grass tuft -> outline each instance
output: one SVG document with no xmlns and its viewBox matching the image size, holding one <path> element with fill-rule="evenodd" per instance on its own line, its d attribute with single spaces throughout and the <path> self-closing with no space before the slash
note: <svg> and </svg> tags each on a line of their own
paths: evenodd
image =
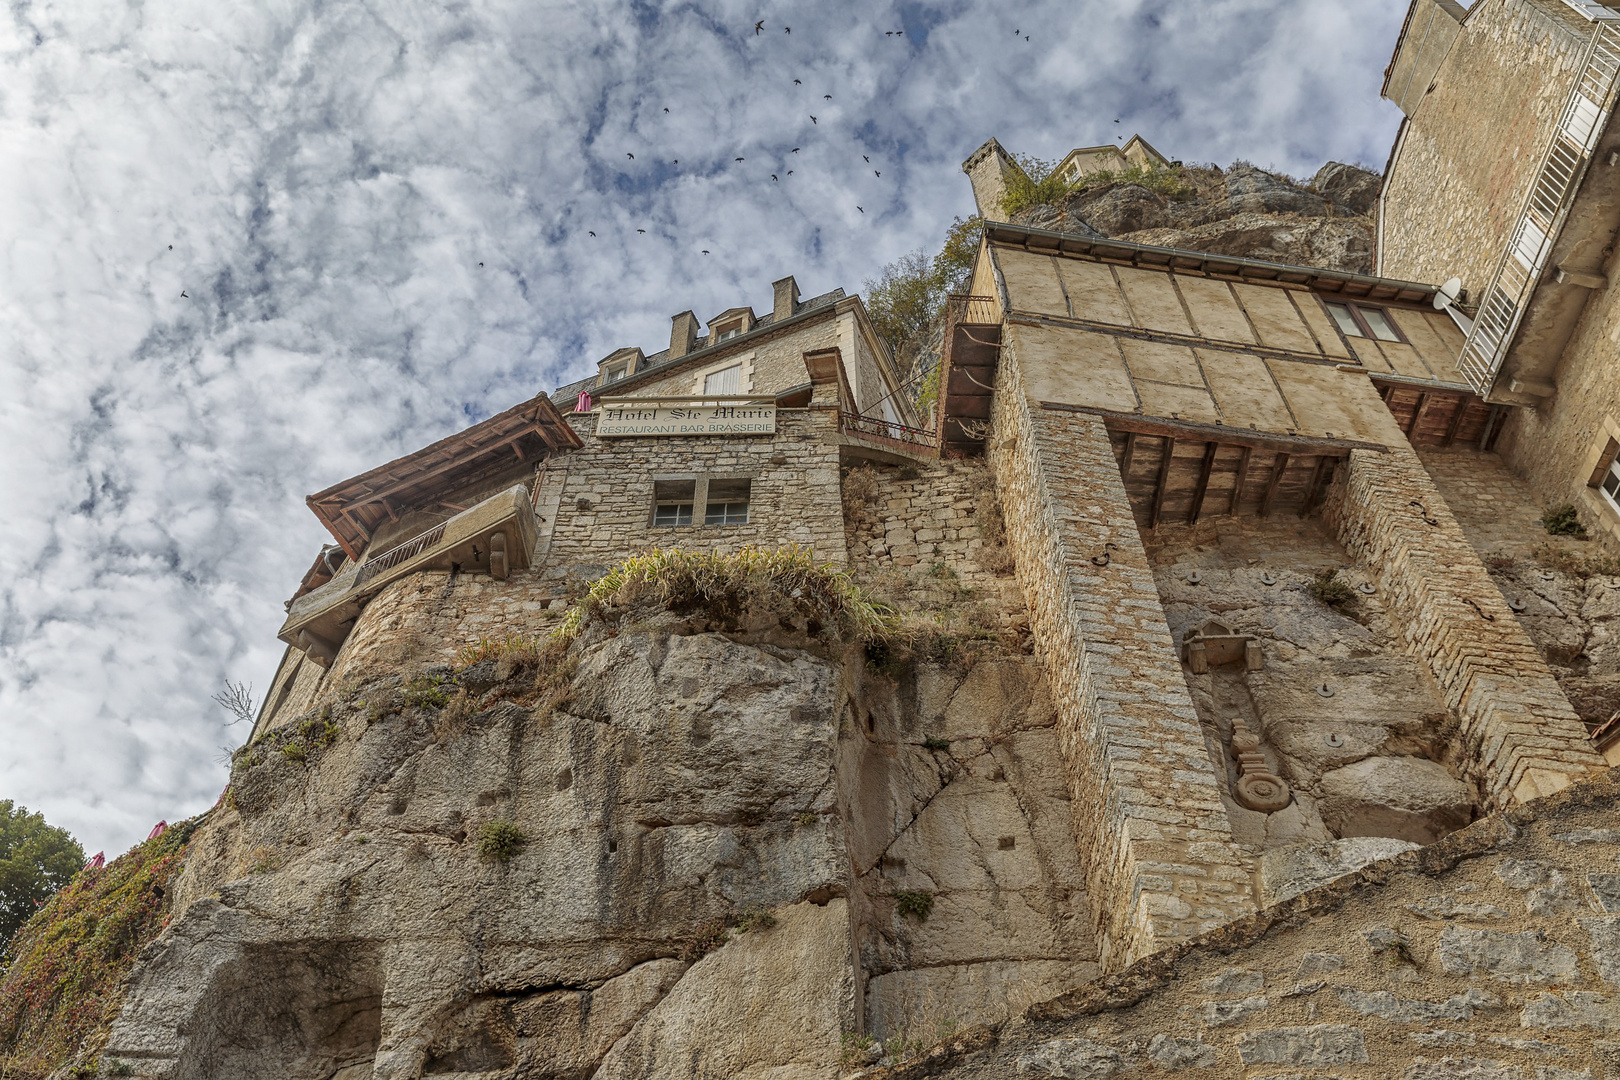
<svg viewBox="0 0 1620 1080">
<path fill-rule="evenodd" d="M 1319 602 L 1338 611 L 1342 612 L 1352 604 L 1355 598 L 1355 594 L 1351 587 L 1339 577 L 1339 572 L 1335 569 L 1327 569 L 1317 573 L 1305 587 L 1307 592 Z"/>
<path fill-rule="evenodd" d="M 1583 539 L 1587 536 L 1586 528 L 1579 520 L 1576 508 L 1572 503 L 1564 503 L 1559 505 L 1548 507 L 1541 518 L 1541 523 L 1548 534 Z"/>
<path fill-rule="evenodd" d="M 513 822 L 498 820 L 485 823 L 479 832 L 478 851 L 480 856 L 489 861 L 507 863 L 526 845 L 528 838 L 525 832 Z"/>
<path fill-rule="evenodd" d="M 920 922 L 926 921 L 931 913 L 935 898 L 931 891 L 923 890 L 896 890 L 893 894 L 896 912 L 901 916 L 914 918 Z"/>
</svg>

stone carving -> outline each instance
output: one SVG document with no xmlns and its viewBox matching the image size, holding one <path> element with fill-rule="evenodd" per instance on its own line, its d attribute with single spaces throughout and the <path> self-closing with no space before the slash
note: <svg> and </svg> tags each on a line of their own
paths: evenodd
<svg viewBox="0 0 1620 1080">
<path fill-rule="evenodd" d="M 1263 667 L 1263 657 L 1258 643 L 1253 635 L 1234 633 L 1227 625 L 1215 620 L 1211 620 L 1189 632 L 1184 640 L 1182 653 L 1184 662 L 1188 664 L 1193 674 L 1207 674 L 1211 667 L 1241 662 L 1245 671 L 1257 671 Z"/>
<path fill-rule="evenodd" d="M 1235 798 L 1243 807 L 1268 814 L 1285 808 L 1292 801 L 1292 794 L 1286 782 L 1269 771 L 1263 755 L 1259 751 L 1259 736 L 1249 731 L 1243 718 L 1234 718 L 1231 745 L 1239 764 L 1240 775 L 1234 787 Z"/>
</svg>

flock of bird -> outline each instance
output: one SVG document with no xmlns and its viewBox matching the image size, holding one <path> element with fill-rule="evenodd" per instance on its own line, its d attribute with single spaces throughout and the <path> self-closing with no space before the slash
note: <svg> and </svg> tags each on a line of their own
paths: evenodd
<svg viewBox="0 0 1620 1080">
<path fill-rule="evenodd" d="M 774 183 L 782 183 L 782 176 L 792 176 L 796 170 L 788 169 L 781 173 L 769 173 L 770 181 Z M 765 21 L 761 20 L 754 23 L 753 31 L 755 38 L 765 33 Z M 900 37 L 905 35 L 904 29 L 883 31 L 886 37 Z M 813 126 L 819 126 L 819 116 L 806 113 Z M 738 156 L 733 159 L 737 165 L 746 162 L 746 156 Z M 626 159 L 633 161 L 637 158 L 633 152 L 626 151 Z M 862 161 L 871 166 L 870 155 L 862 154 Z M 874 167 L 872 171 L 877 178 L 881 178 L 883 174 L 881 170 Z M 803 86 L 802 80 L 795 77 L 792 81 L 794 86 Z M 833 101 L 833 95 L 829 93 L 822 96 L 824 101 Z M 865 211 L 863 206 L 856 204 L 855 209 L 864 216 Z M 793 147 L 790 154 L 799 154 L 803 147 Z M 787 25 L 782 28 L 785 34 L 791 34 L 793 29 Z M 645 235 L 647 231 L 645 228 L 636 228 L 636 234 Z M 597 233 L 593 230 L 587 230 L 588 237 L 597 238 Z M 677 167 L 680 163 L 679 159 L 671 159 L 670 164 Z M 663 114 L 669 114 L 671 110 L 667 107 L 663 107 Z M 704 248 L 700 254 L 709 255 L 710 251 Z"/>
</svg>

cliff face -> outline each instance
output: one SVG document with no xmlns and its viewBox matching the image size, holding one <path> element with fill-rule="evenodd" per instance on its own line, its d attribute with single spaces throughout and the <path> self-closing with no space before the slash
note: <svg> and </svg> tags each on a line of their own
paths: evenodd
<svg viewBox="0 0 1620 1080">
<path fill-rule="evenodd" d="M 655 607 L 627 608 L 540 669 L 510 658 L 401 674 L 383 667 L 336 690 L 296 723 L 258 740 L 239 757 L 226 803 L 201 827 L 173 897 L 174 923 L 146 950 L 100 1058 L 104 1066 L 160 1078 L 567 1077 L 834 1076 L 854 1052 L 844 1037 L 862 1027 L 921 1046 L 957 1024 L 996 1020 L 1097 974 L 1049 701 L 1032 658 L 996 646 L 940 664 L 885 659 L 881 666 L 791 618 L 724 633 Z"/>
<path fill-rule="evenodd" d="M 1136 183 L 1117 181 L 1070 193 L 1058 202 L 1028 208 L 1012 216 L 1015 223 L 1142 243 L 1330 269 L 1372 273 L 1375 265 L 1375 210 L 1380 181 L 1379 175 L 1334 161 L 1323 166 L 1309 183 L 1301 184 L 1240 161 L 1225 170 L 1212 166 L 1181 169 L 1182 190 L 1168 195 Z"/>
</svg>

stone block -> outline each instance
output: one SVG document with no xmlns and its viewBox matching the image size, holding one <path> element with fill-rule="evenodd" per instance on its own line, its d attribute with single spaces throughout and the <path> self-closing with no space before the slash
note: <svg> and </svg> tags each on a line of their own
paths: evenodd
<svg viewBox="0 0 1620 1080">
<path fill-rule="evenodd" d="M 1338 1023 L 1257 1030 L 1239 1036 L 1237 1047 L 1240 1058 L 1245 1065 L 1272 1064 L 1319 1066 L 1367 1063 L 1369 1059 L 1362 1031 L 1358 1028 Z"/>
<path fill-rule="evenodd" d="M 1369 863 L 1415 849 L 1418 845 L 1409 841 L 1379 837 L 1352 837 L 1323 843 L 1278 848 L 1262 853 L 1259 866 L 1259 886 L 1262 906 L 1269 907 L 1354 872 Z"/>
<path fill-rule="evenodd" d="M 1049 1077 L 1064 1080 L 1088 1080 L 1113 1077 L 1123 1066 L 1121 1055 L 1111 1047 L 1086 1039 L 1054 1039 L 1018 1056 L 1014 1065 L 1019 1076 Z"/>
<path fill-rule="evenodd" d="M 1149 1044 L 1148 1056 L 1151 1061 L 1163 1069 L 1211 1068 L 1217 1064 L 1216 1049 L 1199 1039 L 1179 1039 L 1160 1033 L 1155 1035 Z"/>
<path fill-rule="evenodd" d="M 1451 974 L 1482 975 L 1512 983 L 1538 983 L 1571 980 L 1577 973 L 1577 959 L 1574 951 L 1566 946 L 1548 942 L 1542 930 L 1532 930 L 1519 933 L 1466 929 L 1453 925 L 1446 928 L 1441 935 L 1438 954 L 1443 969 Z"/>
<path fill-rule="evenodd" d="M 1372 836 L 1395 837 L 1419 844 L 1430 843 L 1470 822 L 1476 798 L 1470 786 L 1452 776 L 1442 765 L 1422 757 L 1370 757 L 1324 774 L 1320 780 L 1324 796 L 1318 803 L 1325 824 L 1340 836 Z"/>
</svg>

